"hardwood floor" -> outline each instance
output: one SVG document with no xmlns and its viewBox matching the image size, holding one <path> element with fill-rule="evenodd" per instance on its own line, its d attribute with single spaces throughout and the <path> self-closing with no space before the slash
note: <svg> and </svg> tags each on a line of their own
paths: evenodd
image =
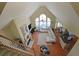
<svg viewBox="0 0 79 59">
<path fill-rule="evenodd" d="M 73 38 L 72 42 L 70 44 L 66 45 L 64 49 L 61 47 L 59 35 L 61 35 L 56 31 L 54 31 L 56 38 L 56 42 L 54 43 L 47 43 L 47 44 L 49 51 L 49 56 L 64 56 L 68 54 L 76 42 L 78 38 L 78 37 L 74 35 Z M 33 37 L 34 43 L 32 49 L 29 51 L 35 54 L 36 56 L 40 56 L 41 54 L 40 50 L 40 46 L 37 44 L 38 40 L 38 38 L 39 32 L 34 32 L 32 35 L 32 39 Z M 1 34 L 1 33 L 0 32 L 0 34 Z"/>
<path fill-rule="evenodd" d="M 47 44 L 49 51 L 49 56 L 62 56 L 66 54 L 68 52 L 66 50 L 61 47 L 58 35 L 60 35 L 56 32 L 55 31 L 56 39 L 56 43 L 47 43 Z M 32 36 L 33 40 L 35 41 L 32 49 L 34 50 L 35 55 L 40 55 L 41 54 L 40 50 L 40 46 L 38 44 L 37 46 L 39 32 L 34 32 Z"/>
</svg>

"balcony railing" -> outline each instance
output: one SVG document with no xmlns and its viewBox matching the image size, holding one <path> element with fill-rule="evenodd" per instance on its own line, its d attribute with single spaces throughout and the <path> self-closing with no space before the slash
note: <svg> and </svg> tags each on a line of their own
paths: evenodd
<svg viewBox="0 0 79 59">
<path fill-rule="evenodd" d="M 24 46 L 24 45 L 17 42 L 6 37 L 2 35 L 0 35 L 0 44 L 11 49 L 17 50 L 18 51 L 27 55 L 34 55 L 34 53 L 29 51 L 31 49 Z"/>
</svg>

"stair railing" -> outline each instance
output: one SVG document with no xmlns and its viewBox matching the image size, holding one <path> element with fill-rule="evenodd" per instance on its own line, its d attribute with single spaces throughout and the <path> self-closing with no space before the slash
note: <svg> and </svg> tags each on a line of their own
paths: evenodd
<svg viewBox="0 0 79 59">
<path fill-rule="evenodd" d="M 26 49 L 25 46 L 23 44 L 21 44 L 2 35 L 0 35 L 0 41 L 2 45 L 6 46 L 13 49 L 15 49 L 22 52 L 30 55 L 35 55 L 29 51 L 30 48 L 28 48 Z M 6 44 L 7 42 L 8 44 Z M 2 38 L 2 39 L 1 38 Z M 28 49 L 28 50 L 27 50 Z"/>
</svg>

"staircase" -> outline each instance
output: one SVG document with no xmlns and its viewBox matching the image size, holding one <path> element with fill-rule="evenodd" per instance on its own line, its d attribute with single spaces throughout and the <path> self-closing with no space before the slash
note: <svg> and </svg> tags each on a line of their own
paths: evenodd
<svg viewBox="0 0 79 59">
<path fill-rule="evenodd" d="M 26 47 L 22 44 L 21 44 L 9 39 L 6 37 L 2 35 L 0 35 L 0 47 L 1 45 L 0 50 L 0 55 L 5 56 L 3 55 L 9 56 L 7 55 L 11 56 L 16 55 L 14 56 L 19 55 L 27 55 L 25 56 L 30 55 L 34 55 L 33 51 L 31 51 L 31 49 Z M 3 48 L 2 49 L 2 47 L 3 47 Z"/>
</svg>

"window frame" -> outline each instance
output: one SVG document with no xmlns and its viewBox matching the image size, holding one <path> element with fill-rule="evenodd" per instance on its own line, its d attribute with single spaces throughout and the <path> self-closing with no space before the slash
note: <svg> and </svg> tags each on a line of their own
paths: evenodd
<svg viewBox="0 0 79 59">
<path fill-rule="evenodd" d="M 48 29 L 50 27 L 51 23 L 51 19 L 44 14 L 41 14 L 41 15 L 35 19 L 35 22 L 36 28 L 41 29 Z M 39 20 L 41 19 L 39 18 L 43 16 L 40 16 L 42 15 L 46 17 L 45 21 L 43 18 L 41 18 L 43 20 Z M 45 27 L 41 27 L 40 21 L 42 24 L 42 25 L 45 25 Z M 37 18 L 38 20 L 39 21 L 36 20 Z M 49 22 L 49 26 L 48 24 Z M 49 20 L 48 21 L 48 19 L 49 19 Z M 44 23 L 45 23 L 46 24 L 44 24 Z M 38 25 L 37 26 L 37 24 L 38 24 Z"/>
</svg>

